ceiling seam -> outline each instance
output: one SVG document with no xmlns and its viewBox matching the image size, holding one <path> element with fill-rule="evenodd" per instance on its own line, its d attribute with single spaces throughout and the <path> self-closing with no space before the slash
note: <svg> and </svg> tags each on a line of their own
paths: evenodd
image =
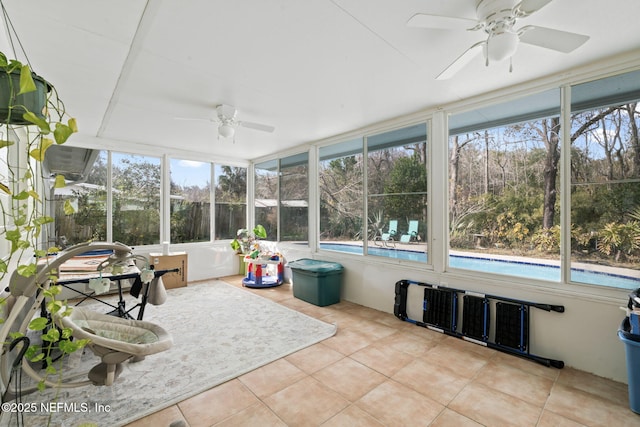
<svg viewBox="0 0 640 427">
<path fill-rule="evenodd" d="M 357 18 L 351 13 L 343 7 L 336 2 L 336 0 L 330 0 L 334 5 L 354 20 L 360 25 L 379 39 L 414 65 L 419 66 L 416 62 L 409 57 L 397 48 L 391 43 L 371 28 Z"/>
<path fill-rule="evenodd" d="M 143 42 L 160 7 L 162 0 L 147 0 L 139 21 L 128 51 L 108 104 L 96 135 L 98 138 L 103 136 L 109 123 L 120 96 L 124 89 L 125 84 L 128 79 L 138 54 L 142 49 Z"/>
</svg>

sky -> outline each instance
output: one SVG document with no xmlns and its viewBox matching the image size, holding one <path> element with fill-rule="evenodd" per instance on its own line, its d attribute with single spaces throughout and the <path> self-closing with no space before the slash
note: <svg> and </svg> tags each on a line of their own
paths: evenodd
<svg viewBox="0 0 640 427">
<path fill-rule="evenodd" d="M 170 169 L 172 182 L 182 186 L 197 186 L 202 188 L 207 186 L 207 183 L 211 182 L 211 168 L 209 163 L 186 160 L 170 159 Z M 220 166 L 216 166 L 217 170 Z"/>
</svg>

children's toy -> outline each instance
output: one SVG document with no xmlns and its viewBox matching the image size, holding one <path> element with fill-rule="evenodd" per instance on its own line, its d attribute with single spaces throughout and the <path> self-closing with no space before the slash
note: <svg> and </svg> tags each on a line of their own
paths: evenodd
<svg viewBox="0 0 640 427">
<path fill-rule="evenodd" d="M 261 255 L 257 253 L 255 257 L 251 254 L 244 257 L 244 261 L 247 265 L 247 276 L 242 280 L 243 286 L 254 288 L 265 288 L 278 286 L 282 284 L 284 279 L 284 270 L 282 258 L 279 254 L 267 254 Z"/>
</svg>

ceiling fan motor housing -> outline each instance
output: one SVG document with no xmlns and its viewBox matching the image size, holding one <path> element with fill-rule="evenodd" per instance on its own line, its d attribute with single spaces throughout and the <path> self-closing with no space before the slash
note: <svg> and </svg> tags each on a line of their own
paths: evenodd
<svg viewBox="0 0 640 427">
<path fill-rule="evenodd" d="M 480 0 L 476 9 L 479 24 L 477 29 L 481 28 L 488 34 L 488 38 L 483 50 L 485 58 L 492 61 L 501 61 L 510 57 L 516 52 L 519 39 L 518 35 L 513 29 L 517 17 L 514 10 L 517 4 L 517 0 Z"/>
<path fill-rule="evenodd" d="M 510 20 L 512 24 L 515 23 L 515 15 L 514 10 L 519 1 L 516 0 L 480 0 L 476 7 L 476 15 L 479 22 L 484 22 L 486 27 L 493 23 L 506 21 Z"/>
<path fill-rule="evenodd" d="M 236 120 L 237 111 L 235 107 L 229 105 L 221 104 L 216 107 L 218 118 L 223 122 L 232 122 Z"/>
</svg>

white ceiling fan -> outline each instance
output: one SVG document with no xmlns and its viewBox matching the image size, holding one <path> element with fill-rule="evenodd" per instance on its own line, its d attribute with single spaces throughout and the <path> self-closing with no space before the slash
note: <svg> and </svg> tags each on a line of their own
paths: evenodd
<svg viewBox="0 0 640 427">
<path fill-rule="evenodd" d="M 486 65 L 491 61 L 500 61 L 512 57 L 516 52 L 519 42 L 530 44 L 565 53 L 575 50 L 587 41 L 590 37 L 584 35 L 543 27 L 529 25 L 516 29 L 514 27 L 517 21 L 534 13 L 551 2 L 553 0 L 474 0 L 476 4 L 476 19 L 418 13 L 410 18 L 406 25 L 413 27 L 436 29 L 477 31 L 482 29 L 486 34 L 486 39 L 474 44 L 435 78 L 439 80 L 449 79 L 464 67 L 482 50 Z"/>
<path fill-rule="evenodd" d="M 271 133 L 275 131 L 275 127 L 257 123 L 237 120 L 237 115 L 238 111 L 234 106 L 223 104 L 216 105 L 216 117 L 209 119 L 185 118 L 177 118 L 183 120 L 203 120 L 213 122 L 218 124 L 218 139 L 221 135 L 224 138 L 234 137 L 237 127 L 242 127 Z"/>
</svg>

